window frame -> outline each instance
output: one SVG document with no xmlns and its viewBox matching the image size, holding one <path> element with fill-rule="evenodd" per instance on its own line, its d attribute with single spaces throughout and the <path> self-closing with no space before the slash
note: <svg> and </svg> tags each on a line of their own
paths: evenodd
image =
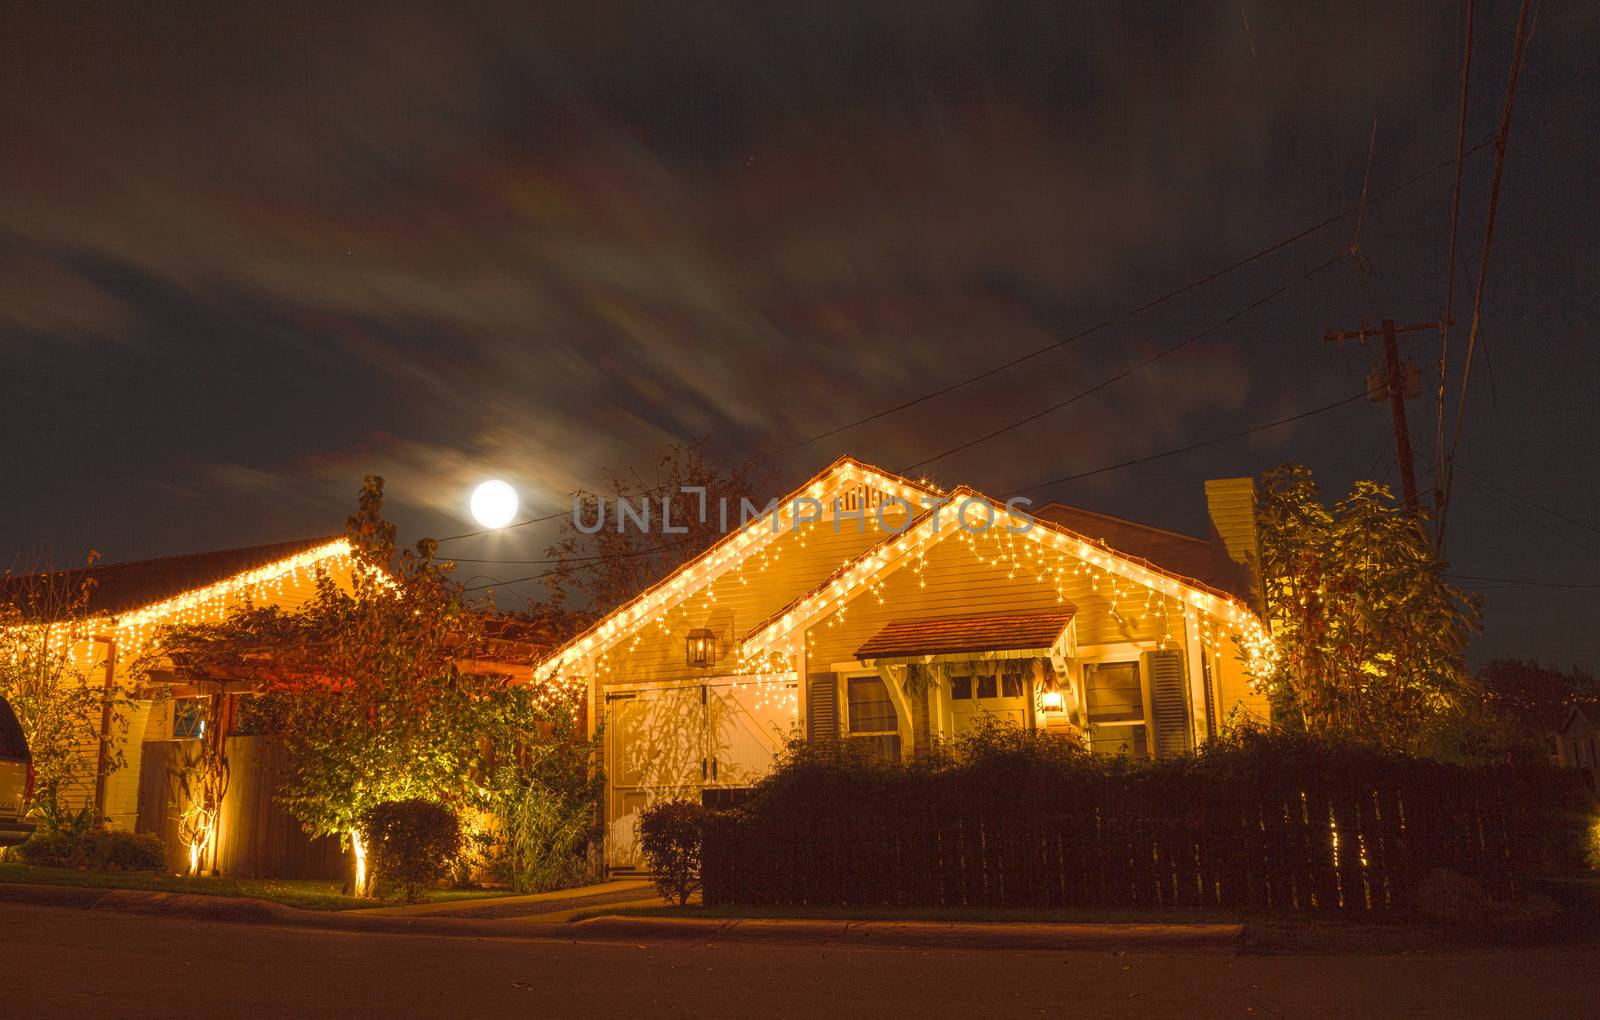
<svg viewBox="0 0 1600 1020">
<path fill-rule="evenodd" d="M 841 739 L 847 747 L 855 741 L 877 741 L 893 736 L 896 760 L 905 760 L 909 742 L 902 728 L 909 725 L 909 720 L 903 718 L 901 708 L 890 685 L 892 681 L 884 678 L 877 670 L 855 670 L 837 674 L 837 682 L 840 686 L 839 711 L 841 726 Z M 855 731 L 854 726 L 854 713 L 850 697 L 850 685 L 852 680 L 874 680 L 882 685 L 894 717 L 895 728 L 888 730 Z"/>
</svg>

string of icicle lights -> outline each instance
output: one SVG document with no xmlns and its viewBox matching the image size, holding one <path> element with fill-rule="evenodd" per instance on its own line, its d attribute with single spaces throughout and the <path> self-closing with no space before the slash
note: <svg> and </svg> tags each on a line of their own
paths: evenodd
<svg viewBox="0 0 1600 1020">
<path fill-rule="evenodd" d="M 1005 571 L 1008 583 L 1052 587 L 1058 603 L 1068 603 L 1068 584 L 1087 581 L 1092 595 L 1105 598 L 1107 612 L 1120 626 L 1157 627 L 1159 647 L 1183 643 L 1179 620 L 1213 656 L 1224 655 L 1235 641 L 1252 676 L 1267 676 L 1276 653 L 1269 634 L 1255 613 L 1235 598 L 1213 591 L 1201 583 L 1123 557 L 1068 529 L 1017 515 L 970 489 L 959 488 L 948 494 L 952 505 L 969 496 L 994 508 L 993 524 L 980 531 L 963 530 L 953 511 L 930 516 L 843 564 L 834 575 L 735 643 L 734 662 L 741 679 L 762 689 L 759 702 L 797 699 L 798 639 L 803 632 L 809 645 L 816 641 L 817 629 L 842 625 L 852 600 L 866 595 L 885 602 L 887 581 L 899 568 L 909 568 L 924 587 L 928 554 L 936 543 L 958 540 L 978 561 Z M 647 634 L 670 635 L 716 606 L 718 585 L 744 585 L 779 562 L 784 550 L 770 547 L 775 540 L 792 533 L 802 549 L 819 522 L 774 532 L 763 524 L 740 532 L 604 620 L 537 667 L 536 674 L 549 683 L 576 690 L 585 680 L 573 671 L 589 659 L 601 684 L 615 676 Z M 796 494 L 818 498 L 841 487 L 870 486 L 912 503 L 934 491 L 851 462 L 833 474 L 831 486 L 818 479 Z M 880 530 L 873 514 L 867 514 L 868 527 Z"/>
</svg>

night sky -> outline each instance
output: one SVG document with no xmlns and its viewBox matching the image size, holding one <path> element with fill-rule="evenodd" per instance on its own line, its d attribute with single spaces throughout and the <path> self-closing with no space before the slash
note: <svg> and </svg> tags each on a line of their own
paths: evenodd
<svg viewBox="0 0 1600 1020">
<path fill-rule="evenodd" d="M 192 4 L 118 15 L 65 4 L 7 4 L 0 17 L 0 549 L 25 559 L 138 558 L 338 532 L 365 472 L 382 473 L 405 537 L 465 533 L 468 487 L 496 475 L 520 487 L 526 515 L 561 510 L 571 489 L 648 461 L 649 450 L 699 435 L 729 458 L 768 451 L 788 483 L 847 453 L 899 470 L 1068 398 L 1226 319 L 1226 324 L 1089 397 L 915 472 L 1004 496 L 1042 481 L 1163 452 L 1359 394 L 1378 349 L 1323 343 L 1328 326 L 1439 319 L 1444 303 L 1451 165 L 1371 204 L 1359 218 L 1359 250 L 1244 312 L 1358 242 L 1355 214 L 1142 314 L 1123 314 L 1358 204 L 1371 146 L 1369 195 L 1382 193 L 1455 155 L 1462 26 L 1460 5 L 1248 3 L 1129 10 L 1106 4 L 581 4 L 562 14 L 480 5 L 327 13 L 211 14 Z M 1597 22 L 1582 3 L 1540 3 L 1519 87 L 1463 440 L 1448 539 L 1454 573 L 1540 584 L 1484 583 L 1487 625 L 1472 654 L 1600 665 L 1600 483 L 1596 482 L 1600 219 L 1594 200 Z M 1397 478 L 1386 407 L 1361 400 L 1280 428 L 1030 493 L 1189 531 L 1205 529 L 1202 481 L 1302 460 L 1335 497 L 1356 477 Z M 1503 106 L 1517 5 L 1478 1 L 1468 140 L 1493 134 Z M 1449 406 L 1453 414 L 1494 158 L 1486 147 L 1466 161 Z M 794 444 L 1110 320 L 1111 325 L 1011 370 L 818 443 Z M 538 559 L 554 536 L 553 523 L 447 545 L 464 559 Z M 1423 488 L 1433 485 L 1435 401 L 1410 402 Z M 1409 337 L 1404 352 L 1432 373 L 1441 340 L 1434 331 Z M 464 562 L 462 577 L 519 578 L 537 567 Z"/>
</svg>

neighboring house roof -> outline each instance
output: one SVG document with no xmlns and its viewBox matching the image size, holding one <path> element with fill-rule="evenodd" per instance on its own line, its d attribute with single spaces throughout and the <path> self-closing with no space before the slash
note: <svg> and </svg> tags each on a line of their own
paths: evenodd
<svg viewBox="0 0 1600 1020">
<path fill-rule="evenodd" d="M 48 583 L 59 592 L 72 592 L 86 579 L 92 580 L 87 607 L 87 613 L 114 615 L 135 610 L 338 541 L 342 536 L 327 536 L 152 559 L 95 565 L 48 575 Z M 28 599 L 30 590 L 46 579 L 46 575 L 23 575 L 0 579 L 0 599 L 20 605 Z"/>
<path fill-rule="evenodd" d="M 1063 609 L 1021 613 L 986 614 L 891 622 L 856 651 L 856 658 L 863 660 L 910 655 L 938 655 L 1052 647 L 1068 627 L 1076 611 L 1072 606 Z"/>
<path fill-rule="evenodd" d="M 1142 559 L 1166 571 L 1202 582 L 1248 602 L 1251 596 L 1248 574 L 1239 565 L 1229 558 L 1219 542 L 1056 502 L 1029 511 L 1035 518 L 1050 522 L 1097 541 L 1112 551 Z"/>
<path fill-rule="evenodd" d="M 1600 729 L 1600 702 L 1594 701 L 1581 701 L 1570 704 L 1567 708 L 1564 719 L 1557 732 L 1564 734 L 1570 729 L 1574 720 L 1581 715 L 1591 728 Z"/>
</svg>

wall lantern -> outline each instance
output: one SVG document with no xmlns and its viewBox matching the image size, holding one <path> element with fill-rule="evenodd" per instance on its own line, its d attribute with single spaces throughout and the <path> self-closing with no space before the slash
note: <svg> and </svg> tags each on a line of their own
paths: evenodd
<svg viewBox="0 0 1600 1020">
<path fill-rule="evenodd" d="M 1064 703 L 1063 694 L 1060 689 L 1043 691 L 1042 696 L 1042 706 L 1047 711 L 1061 711 Z"/>
<path fill-rule="evenodd" d="M 711 666 L 716 658 L 716 636 L 713 631 L 706 629 L 691 630 L 686 639 L 686 662 L 689 667 L 704 668 Z"/>
</svg>

